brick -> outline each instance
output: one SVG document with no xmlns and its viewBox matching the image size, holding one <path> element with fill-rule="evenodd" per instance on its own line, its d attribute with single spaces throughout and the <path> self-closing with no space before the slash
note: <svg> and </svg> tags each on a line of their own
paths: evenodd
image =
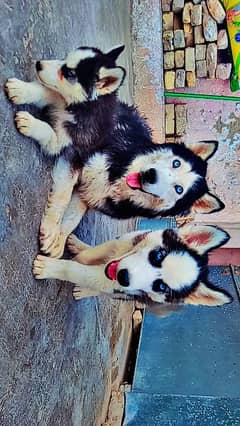
<svg viewBox="0 0 240 426">
<path fill-rule="evenodd" d="M 186 131 L 187 117 L 186 105 L 176 105 L 175 108 L 175 112 L 176 130 L 176 135 L 179 136 L 183 135 Z"/>
<path fill-rule="evenodd" d="M 228 38 L 227 31 L 224 29 L 223 29 L 218 32 L 217 41 L 217 45 L 218 49 L 223 50 L 221 49 L 226 49 L 228 46 Z"/>
<path fill-rule="evenodd" d="M 194 5 L 191 12 L 191 25 L 194 26 L 201 25 L 202 21 L 202 5 L 200 4 L 196 4 L 198 5 Z"/>
<path fill-rule="evenodd" d="M 231 74 L 232 65 L 231 63 L 228 63 L 224 64 L 218 64 L 216 70 L 216 78 L 219 79 L 225 80 L 229 79 Z"/>
<path fill-rule="evenodd" d="M 173 12 L 169 12 L 167 13 L 163 13 L 162 19 L 163 21 L 163 28 L 164 32 L 166 30 L 173 30 Z"/>
<path fill-rule="evenodd" d="M 170 51 L 174 49 L 173 42 L 173 31 L 169 31 L 171 30 L 167 31 L 163 31 L 163 50 L 166 51 Z"/>
<path fill-rule="evenodd" d="M 179 12 L 183 9 L 184 5 L 184 0 L 173 0 L 172 9 L 174 13 L 178 13 Z"/>
<path fill-rule="evenodd" d="M 192 47 L 194 45 L 193 28 L 191 25 L 192 24 L 184 24 L 184 34 L 186 47 Z"/>
<path fill-rule="evenodd" d="M 182 68 L 184 67 L 185 51 L 183 50 L 176 50 L 175 53 L 175 64 L 176 68 Z"/>
<path fill-rule="evenodd" d="M 200 26 L 195 26 L 194 29 L 194 38 L 195 44 L 201 44 L 205 43 L 205 39 L 203 35 L 203 29 L 202 25 L 198 25 Z"/>
<path fill-rule="evenodd" d="M 220 24 L 224 21 L 226 14 L 224 9 L 220 1 L 218 0 L 207 0 L 207 4 L 208 10 L 213 19 L 219 24 Z"/>
<path fill-rule="evenodd" d="M 205 1 L 202 1 L 203 15 L 203 33 L 206 41 L 211 42 L 216 41 L 217 39 L 217 24 L 215 20 L 211 17 L 208 11 Z"/>
<path fill-rule="evenodd" d="M 201 61 L 196 61 L 196 74 L 197 78 L 203 78 L 207 77 L 207 67 L 206 60 L 199 60 Z"/>
<path fill-rule="evenodd" d="M 176 88 L 184 88 L 185 86 L 185 70 L 183 69 L 177 69 L 176 71 L 176 75 L 175 84 Z"/>
<path fill-rule="evenodd" d="M 182 29 L 182 23 L 181 14 L 174 14 L 173 20 L 174 30 L 181 29 Z"/>
<path fill-rule="evenodd" d="M 173 0 L 162 0 L 162 10 L 163 12 L 167 12 L 171 11 L 172 1 Z"/>
<path fill-rule="evenodd" d="M 214 79 L 217 65 L 217 45 L 214 43 L 210 43 L 207 47 L 206 55 L 207 67 L 207 75 L 209 79 Z"/>
<path fill-rule="evenodd" d="M 191 71 L 187 71 L 189 72 L 186 72 L 186 79 L 187 87 L 191 88 L 195 88 L 196 84 L 196 76 L 195 72 Z"/>
<path fill-rule="evenodd" d="M 174 89 L 175 85 L 175 71 L 166 71 L 164 75 L 165 87 L 166 90 L 170 90 Z"/>
<path fill-rule="evenodd" d="M 173 135 L 175 132 L 175 115 L 174 104 L 166 104 L 165 107 L 165 129 L 166 135 Z"/>
<path fill-rule="evenodd" d="M 184 32 L 183 30 L 175 30 L 174 33 L 174 45 L 175 49 L 183 48 L 185 47 L 185 43 Z"/>
<path fill-rule="evenodd" d="M 206 45 L 204 44 L 197 44 L 195 47 L 195 55 L 196 61 L 201 60 L 205 60 L 206 56 Z"/>
<path fill-rule="evenodd" d="M 175 65 L 174 57 L 174 53 L 175 52 L 172 51 L 164 53 L 164 68 L 165 70 L 169 70 L 173 69 Z"/>
<path fill-rule="evenodd" d="M 191 13 L 193 6 L 194 5 L 190 2 L 186 3 L 185 3 L 183 11 L 182 20 L 183 23 L 190 23 L 191 21 Z"/>
<path fill-rule="evenodd" d="M 189 47 L 185 49 L 185 67 L 186 71 L 195 71 L 195 49 L 191 47 Z"/>
<path fill-rule="evenodd" d="M 201 3 L 201 0 L 193 0 L 194 5 L 195 4 L 197 4 Z"/>
</svg>

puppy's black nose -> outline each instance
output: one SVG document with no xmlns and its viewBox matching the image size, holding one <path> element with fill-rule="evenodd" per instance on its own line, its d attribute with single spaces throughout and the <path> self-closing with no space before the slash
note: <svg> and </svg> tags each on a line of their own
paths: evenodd
<svg viewBox="0 0 240 426">
<path fill-rule="evenodd" d="M 153 168 L 148 169 L 150 170 L 145 171 L 142 175 L 142 179 L 144 183 L 147 183 L 152 184 L 156 183 L 157 179 L 157 174 L 155 169 Z"/>
<path fill-rule="evenodd" d="M 36 69 L 38 72 L 42 70 L 41 62 L 39 61 L 37 61 L 36 64 Z"/>
<path fill-rule="evenodd" d="M 118 271 L 117 275 L 117 279 L 120 285 L 126 287 L 130 286 L 129 285 L 129 275 L 127 269 L 120 269 L 122 270 Z"/>
</svg>

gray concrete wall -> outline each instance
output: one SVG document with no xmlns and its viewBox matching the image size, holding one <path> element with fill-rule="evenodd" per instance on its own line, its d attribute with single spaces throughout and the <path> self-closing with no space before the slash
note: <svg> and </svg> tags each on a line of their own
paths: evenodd
<svg viewBox="0 0 240 426">
<path fill-rule="evenodd" d="M 51 180 L 50 175 L 53 161 L 44 157 L 34 142 L 19 135 L 13 126 L 13 109 L 1 90 L 0 99 L 0 286 L 0 423 L 5 426 L 32 425 L 80 425 L 87 426 L 100 424 L 101 413 L 105 413 L 111 382 L 121 376 L 119 358 L 123 358 L 128 339 L 132 308 L 131 304 L 95 298 L 76 303 L 71 300 L 71 285 L 54 282 L 35 282 L 31 270 L 33 260 L 38 251 L 38 229 Z M 16 77 L 30 81 L 34 76 L 34 60 L 44 58 L 63 57 L 68 50 L 83 45 L 93 45 L 104 49 L 123 42 L 128 46 L 120 62 L 131 71 L 130 30 L 130 17 L 128 0 L 9 0 L 2 0 L 0 8 L 0 79 L 2 87 L 8 77 Z M 86 241 L 99 242 L 120 233 L 130 225 L 126 222 L 119 222 L 91 213 L 83 222 L 79 230 L 81 236 Z M 130 98 L 131 86 L 128 79 L 121 94 L 126 100 Z"/>
</svg>

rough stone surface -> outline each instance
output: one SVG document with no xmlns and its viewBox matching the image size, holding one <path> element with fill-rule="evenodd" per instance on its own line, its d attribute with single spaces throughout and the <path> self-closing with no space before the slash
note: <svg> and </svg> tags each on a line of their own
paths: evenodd
<svg viewBox="0 0 240 426">
<path fill-rule="evenodd" d="M 162 11 L 165 12 L 169 12 L 171 10 L 172 0 L 162 0 Z"/>
<path fill-rule="evenodd" d="M 219 0 L 206 0 L 208 10 L 213 19 L 219 24 L 223 22 L 225 18 L 226 14 L 226 13 L 223 6 Z"/>
<path fill-rule="evenodd" d="M 205 43 L 205 39 L 203 35 L 203 29 L 202 25 L 198 25 L 200 26 L 195 26 L 194 29 L 194 40 L 196 45 L 199 44 Z"/>
<path fill-rule="evenodd" d="M 103 298 L 95 298 L 73 303 L 70 284 L 51 281 L 34 281 L 32 274 L 32 262 L 38 251 L 38 232 L 41 217 L 51 183 L 52 159 L 46 159 L 33 141 L 19 135 L 14 128 L 12 107 L 1 90 L 0 97 L 1 146 L 0 157 L 0 256 L 1 260 L 0 277 L 1 289 L 0 304 L 1 318 L 0 339 L 1 343 L 0 360 L 0 424 L 6 426 L 20 425 L 45 426 L 100 425 L 110 392 L 111 380 L 121 374 L 119 360 L 123 359 L 131 322 L 132 305 Z M 2 88 L 7 78 L 14 76 L 28 81 L 35 77 L 34 62 L 40 58 L 63 58 L 66 52 L 81 45 L 90 45 L 108 49 L 120 43 L 126 43 L 126 50 L 118 62 L 128 69 L 128 75 L 132 76 L 131 69 L 129 6 L 128 1 L 112 0 L 100 0 L 96 3 L 85 0 L 73 0 L 69 2 L 58 0 L 48 1 L 17 0 L 1 2 L 1 46 L 0 79 Z M 90 243 L 98 242 L 120 234 L 128 227 L 128 223 L 111 220 L 99 214 L 90 213 L 86 216 L 78 230 L 81 238 Z M 130 100 L 128 79 L 120 95 L 126 100 Z"/>
<path fill-rule="evenodd" d="M 184 88 L 185 86 L 185 70 L 183 69 L 177 69 L 176 72 L 176 77 L 175 84 L 176 88 Z"/>
<path fill-rule="evenodd" d="M 175 117 L 174 104 L 166 104 L 165 107 L 165 125 L 166 135 L 173 135 L 175 131 Z"/>
<path fill-rule="evenodd" d="M 175 107 L 175 111 L 176 129 L 176 135 L 179 136 L 185 134 L 186 128 L 187 118 L 187 114 L 186 105 L 176 105 Z"/>
<path fill-rule="evenodd" d="M 196 61 L 196 74 L 197 78 L 202 78 L 207 77 L 207 67 L 206 60 L 198 60 L 200 61 Z"/>
<path fill-rule="evenodd" d="M 194 45 L 193 28 L 191 25 L 192 24 L 184 24 L 184 34 L 186 47 L 192 47 Z"/>
<path fill-rule="evenodd" d="M 231 63 L 228 63 L 224 64 L 218 64 L 216 70 L 216 78 L 219 79 L 226 80 L 230 78 L 232 68 L 232 64 Z"/>
<path fill-rule="evenodd" d="M 165 51 L 169 51 L 174 50 L 173 39 L 174 35 L 173 31 L 164 31 L 163 34 L 163 50 Z"/>
<path fill-rule="evenodd" d="M 223 50 L 228 48 L 228 38 L 227 31 L 224 29 L 223 29 L 218 32 L 217 41 L 217 45 L 218 49 Z"/>
<path fill-rule="evenodd" d="M 177 50 L 173 53 L 175 53 L 175 64 L 176 68 L 182 68 L 184 67 L 185 51 L 183 50 Z"/>
<path fill-rule="evenodd" d="M 182 30 L 175 30 L 174 33 L 174 45 L 175 49 L 177 49 L 184 48 L 185 46 L 184 31 Z"/>
<path fill-rule="evenodd" d="M 195 49 L 191 47 L 185 49 L 185 67 L 186 71 L 195 71 Z"/>
<path fill-rule="evenodd" d="M 202 44 L 198 44 L 200 45 L 196 45 L 195 49 L 195 53 L 196 61 L 200 60 L 204 60 L 206 57 L 206 45 Z"/>
<path fill-rule="evenodd" d="M 183 9 L 184 5 L 184 0 L 173 0 L 172 9 L 174 13 L 179 12 Z"/>
<path fill-rule="evenodd" d="M 183 11 L 182 20 L 183 23 L 188 23 L 188 25 L 191 21 L 191 10 L 192 12 L 193 4 L 190 2 L 186 2 L 188 3 L 185 3 Z"/>
<path fill-rule="evenodd" d="M 201 25 L 202 21 L 202 5 L 200 4 L 196 4 L 198 5 L 194 5 L 191 12 L 191 24 L 194 26 Z"/>
<path fill-rule="evenodd" d="M 173 12 L 169 12 L 167 13 L 163 13 L 163 30 L 173 30 Z"/>
<path fill-rule="evenodd" d="M 187 87 L 191 88 L 195 88 L 196 86 L 196 75 L 194 71 L 189 71 L 187 72 L 186 73 L 186 79 Z"/>
<path fill-rule="evenodd" d="M 174 67 L 174 52 L 172 51 L 173 52 L 168 52 L 164 53 L 164 69 L 169 70 L 173 69 Z"/>
<path fill-rule="evenodd" d="M 211 17 L 209 13 L 205 2 L 203 0 L 202 4 L 203 10 L 203 33 L 206 41 L 211 42 L 216 41 L 217 39 L 217 24 L 215 20 Z"/>
<path fill-rule="evenodd" d="M 207 47 L 206 57 L 207 65 L 207 74 L 209 79 L 214 79 L 215 77 L 216 70 L 217 64 L 217 45 L 214 43 L 210 43 Z"/>
<path fill-rule="evenodd" d="M 175 85 L 175 71 L 166 71 L 164 76 L 165 88 L 165 89 L 170 90 L 174 89 Z"/>
</svg>

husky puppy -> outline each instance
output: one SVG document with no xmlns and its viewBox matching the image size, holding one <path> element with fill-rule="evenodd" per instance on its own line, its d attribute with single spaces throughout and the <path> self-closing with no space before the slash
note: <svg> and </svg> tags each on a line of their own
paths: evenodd
<svg viewBox="0 0 240 426">
<path fill-rule="evenodd" d="M 16 126 L 23 135 L 36 139 L 44 152 L 49 155 L 57 156 L 57 160 L 53 173 L 53 184 L 40 228 L 40 242 L 42 252 L 53 257 L 61 257 L 67 237 L 79 223 L 87 209 L 95 209 L 113 217 L 121 219 L 139 216 L 153 217 L 184 214 L 191 209 L 195 212 L 208 213 L 220 210 L 225 206 L 217 197 L 209 193 L 206 181 L 207 161 L 217 151 L 217 142 L 202 142 L 193 144 L 187 147 L 183 144 L 167 144 L 157 145 L 152 142 L 151 132 L 146 123 L 134 107 L 129 106 L 117 99 L 117 91 L 125 79 L 125 69 L 116 65 L 116 60 L 125 47 L 120 46 L 105 54 L 97 48 L 82 47 L 68 54 L 65 60 L 37 61 L 36 66 L 38 82 L 24 82 L 14 78 L 7 81 L 6 88 L 9 97 L 14 104 L 33 103 L 42 108 L 42 121 L 27 112 L 19 111 L 16 115 Z"/>
<path fill-rule="evenodd" d="M 110 241 L 95 247 L 91 247 L 83 243 L 72 234 L 68 239 L 68 249 L 76 256 L 71 260 L 60 260 L 38 255 L 34 262 L 33 272 L 36 279 L 57 279 L 74 283 L 73 295 L 76 300 L 81 298 L 106 294 L 114 295 L 122 292 L 131 296 L 143 296 L 144 300 L 148 300 L 159 303 L 175 303 L 179 302 L 188 304 L 216 306 L 231 302 L 232 298 L 227 292 L 214 286 L 207 281 L 207 253 L 228 241 L 229 237 L 226 232 L 213 226 L 191 226 L 187 225 L 177 230 L 139 231 L 130 233 L 118 240 Z"/>
</svg>

